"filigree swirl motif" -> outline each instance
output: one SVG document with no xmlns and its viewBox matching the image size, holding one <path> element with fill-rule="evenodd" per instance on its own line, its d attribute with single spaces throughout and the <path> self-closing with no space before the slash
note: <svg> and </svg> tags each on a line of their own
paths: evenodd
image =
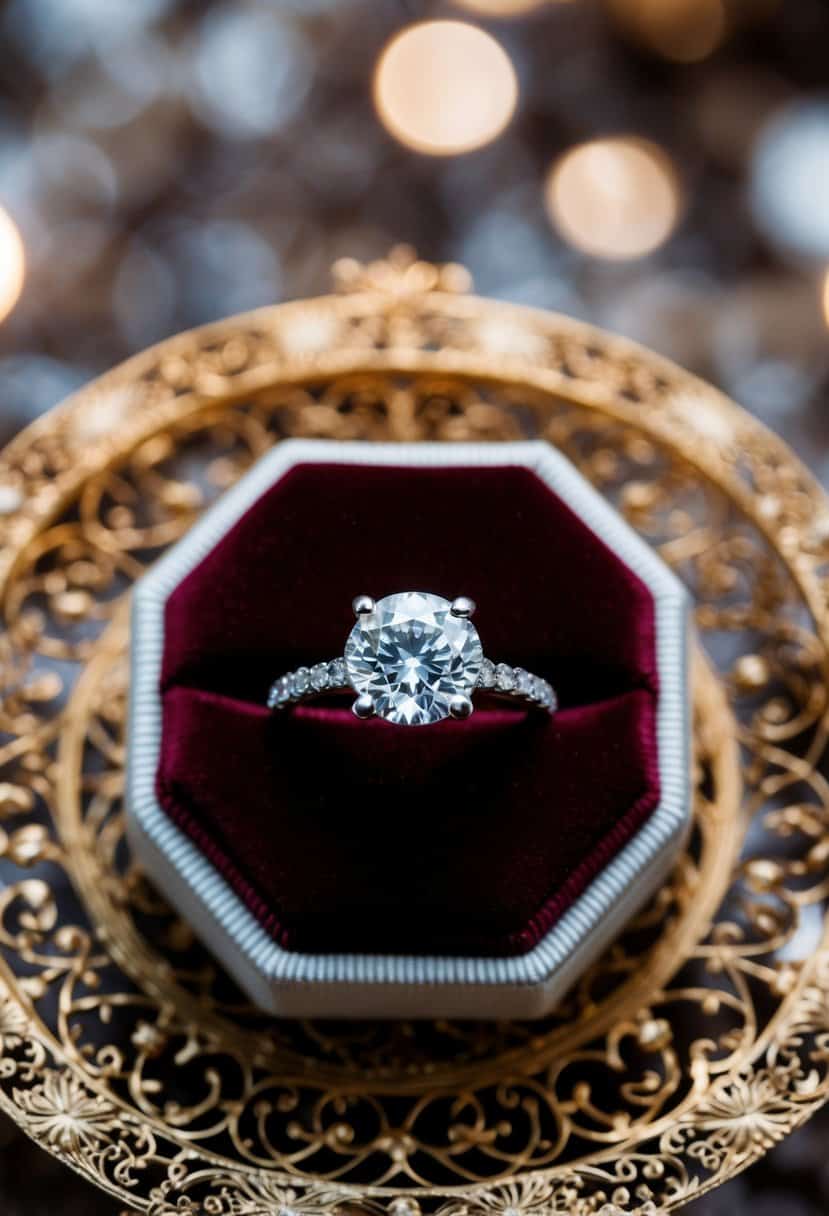
<svg viewBox="0 0 829 1216">
<path fill-rule="evenodd" d="M 138 1212 L 224 1216 L 333 1212 L 344 1204 L 388 1216 L 655 1213 L 677 1206 L 748 1165 L 806 1118 L 829 1094 L 829 962 L 825 929 L 829 879 L 829 793 L 825 776 L 829 512 L 821 491 L 778 440 L 710 388 L 649 353 L 573 321 L 469 297 L 464 272 L 398 255 L 374 266 L 339 265 L 339 294 L 265 310 L 171 339 L 106 375 L 19 436 L 0 458 L 0 563 L 4 616 L 0 710 L 0 1104 L 33 1138 Z M 694 592 L 700 647 L 695 662 L 695 828 L 671 881 L 553 1015 L 538 1024 L 397 1024 L 275 1023 L 252 1011 L 130 862 L 122 809 L 128 589 L 152 561 L 267 448 L 285 435 L 398 440 L 545 438 L 561 447 L 659 550 Z"/>
</svg>

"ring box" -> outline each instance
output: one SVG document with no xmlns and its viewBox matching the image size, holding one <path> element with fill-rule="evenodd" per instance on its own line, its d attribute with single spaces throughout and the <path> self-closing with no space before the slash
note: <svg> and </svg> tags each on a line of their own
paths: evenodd
<svg viewBox="0 0 829 1216">
<path fill-rule="evenodd" d="M 668 874 L 690 820 L 688 595 L 669 569 L 563 456 L 546 444 L 379 444 L 285 441 L 264 456 L 146 575 L 134 590 L 127 798 L 130 845 L 150 876 L 257 1005 L 280 1016 L 533 1018 L 546 1014 Z M 414 729 L 354 718 L 348 698 L 320 699 L 271 715 L 264 702 L 277 674 L 341 654 L 358 592 L 378 597 L 403 589 L 473 597 L 485 654 L 551 679 L 562 705 L 555 716 L 482 698 L 471 718 Z"/>
</svg>

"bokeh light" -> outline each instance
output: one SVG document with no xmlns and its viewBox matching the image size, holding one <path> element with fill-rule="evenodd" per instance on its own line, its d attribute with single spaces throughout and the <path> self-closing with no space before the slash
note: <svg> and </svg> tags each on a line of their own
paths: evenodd
<svg viewBox="0 0 829 1216">
<path fill-rule="evenodd" d="M 517 103 L 518 85 L 512 63 L 500 45 L 487 32 L 463 22 L 439 20 L 420 23 L 402 30 L 383 50 L 374 73 L 374 97 L 378 115 L 391 134 L 411 149 L 433 155 L 454 155 L 477 149 L 497 137 L 510 121 Z"/>
<path fill-rule="evenodd" d="M 779 111 L 762 130 L 755 145 L 750 186 L 751 204 L 758 224 L 776 245 L 806 257 L 829 259 L 829 100 L 796 102 Z"/>
<path fill-rule="evenodd" d="M 118 48 L 118 54 L 84 59 L 67 71 L 56 80 L 50 93 L 49 106 L 59 122 L 69 128 L 84 130 L 106 130 L 125 126 L 175 87 L 177 65 L 174 55 L 165 40 L 154 33 L 141 31 L 133 36 L 127 44 Z"/>
<path fill-rule="evenodd" d="M 210 10 L 203 21 L 196 56 L 196 77 L 193 99 L 196 108 L 215 129 L 225 135 L 238 138 L 267 136 L 287 125 L 298 113 L 306 98 L 313 72 L 313 54 L 307 41 L 297 25 L 264 8 L 250 9 L 225 6 Z"/>
<path fill-rule="evenodd" d="M 176 0 L 131 0 L 126 4 L 117 4 L 104 0 L 10 0 L 5 28 L 10 30 L 14 39 L 48 76 L 58 79 L 70 64 L 78 61 L 91 52 L 106 54 L 116 47 L 120 51 L 131 37 L 161 18 L 174 4 Z"/>
<path fill-rule="evenodd" d="M 676 225 L 680 210 L 680 192 L 675 172 L 666 154 L 653 144 L 636 138 L 616 137 L 587 142 L 572 149 L 553 165 L 547 179 L 545 194 L 550 219 L 564 239 L 584 253 L 611 260 L 639 258 L 651 252 L 667 240 Z"/>
<path fill-rule="evenodd" d="M 552 0 L 455 0 L 456 4 L 466 10 L 482 17 L 499 18 L 520 17 L 540 8 Z"/>
<path fill-rule="evenodd" d="M 778 0 L 454 0 L 438 6 L 396 4 L 386 11 L 363 0 L 129 0 L 5 0 L 0 18 L 0 66 L 7 84 L 0 121 L 0 201 L 22 229 L 26 284 L 10 320 L 0 326 L 0 440 L 66 392 L 68 373 L 87 378 L 173 331 L 278 298 L 316 296 L 328 288 L 330 263 L 340 255 L 374 260 L 405 240 L 428 259 L 466 263 L 480 293 L 565 312 L 637 337 L 714 380 L 808 449 L 824 439 L 829 338 L 823 276 L 829 265 L 829 68 L 829 4 L 810 0 L 808 21 Z M 542 183 L 556 155 L 599 136 L 603 153 L 555 168 Z M 290 340 L 297 349 L 321 350 L 328 338 L 301 325 Z M 636 133 L 654 140 L 631 154 L 606 137 Z M 495 348 L 509 350 L 516 336 L 497 327 L 483 336 Z M 391 58 L 408 47 L 415 61 L 405 80 Z M 667 249 L 642 258 L 675 232 Z"/>
<path fill-rule="evenodd" d="M 678 62 L 697 62 L 707 57 L 721 44 L 727 31 L 726 11 L 723 0 L 612 0 L 611 8 L 623 27 L 650 49 L 670 60 Z"/>
<path fill-rule="evenodd" d="M 17 227 L 6 211 L 0 208 L 0 320 L 6 317 L 13 309 L 21 293 L 25 278 L 25 255 L 23 243 Z"/>
</svg>

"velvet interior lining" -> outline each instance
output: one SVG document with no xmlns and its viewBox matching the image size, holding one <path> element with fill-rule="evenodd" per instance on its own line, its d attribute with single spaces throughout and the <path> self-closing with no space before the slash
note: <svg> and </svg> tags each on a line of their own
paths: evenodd
<svg viewBox="0 0 829 1216">
<path fill-rule="evenodd" d="M 658 692 L 652 596 L 644 584 L 529 471 L 513 468 L 375 468 L 357 465 L 302 465 L 271 487 L 167 600 L 162 680 L 163 738 L 157 785 L 164 810 L 204 851 L 256 916 L 287 950 L 501 955 L 529 951 L 648 816 L 660 799 L 654 716 Z M 406 588 L 472 596 L 479 604 L 475 619 L 489 657 L 519 663 L 553 680 L 563 707 L 553 719 L 481 697 L 470 720 L 409 729 L 353 719 L 346 702 L 331 699 L 273 716 L 262 708 L 271 679 L 281 671 L 339 654 L 351 623 L 350 600 L 358 591 L 380 596 Z"/>
</svg>

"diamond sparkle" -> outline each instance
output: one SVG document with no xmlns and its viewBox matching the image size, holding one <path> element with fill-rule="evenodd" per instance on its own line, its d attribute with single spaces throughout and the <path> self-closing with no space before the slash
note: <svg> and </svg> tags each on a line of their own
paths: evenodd
<svg viewBox="0 0 829 1216">
<path fill-rule="evenodd" d="M 373 612 L 361 615 L 348 638 L 344 655 L 348 680 L 357 693 L 371 696 L 378 716 L 400 725 L 424 725 L 434 723 L 449 716 L 452 696 L 470 695 L 477 682 L 483 658 L 478 632 L 467 618 L 452 615 L 450 601 L 435 595 L 417 592 L 403 592 L 378 600 Z"/>
</svg>

